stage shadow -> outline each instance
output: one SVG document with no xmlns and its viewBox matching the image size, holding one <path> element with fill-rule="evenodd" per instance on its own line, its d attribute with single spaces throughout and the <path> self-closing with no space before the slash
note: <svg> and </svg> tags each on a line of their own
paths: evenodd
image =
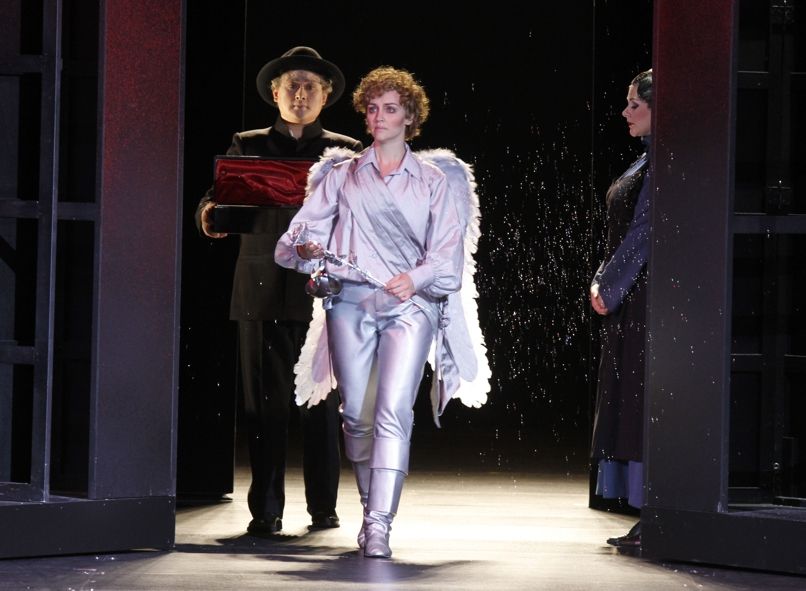
<svg viewBox="0 0 806 591">
<path fill-rule="evenodd" d="M 447 570 L 460 569 L 470 561 L 456 561 L 433 563 L 417 563 L 391 559 L 366 558 L 358 548 L 350 549 L 335 547 L 330 543 L 317 543 L 317 531 L 299 535 L 282 534 L 263 537 L 247 535 L 216 539 L 215 543 L 203 544 L 184 543 L 175 545 L 175 552 L 198 554 L 240 554 L 263 555 L 266 560 L 292 565 L 289 570 L 278 569 L 283 576 L 307 581 L 347 582 L 366 584 L 397 583 L 416 580 L 420 583 L 429 578 L 437 578 Z"/>
</svg>

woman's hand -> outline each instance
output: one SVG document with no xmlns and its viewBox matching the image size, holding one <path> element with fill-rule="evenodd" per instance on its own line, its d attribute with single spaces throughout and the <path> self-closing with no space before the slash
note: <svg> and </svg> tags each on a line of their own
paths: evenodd
<svg viewBox="0 0 806 591">
<path fill-rule="evenodd" d="M 590 295 L 591 301 L 591 305 L 595 312 L 603 316 L 607 315 L 609 312 L 598 290 L 598 285 L 595 284 L 591 286 Z"/>
<path fill-rule="evenodd" d="M 385 286 L 385 290 L 389 293 L 397 297 L 402 301 L 406 301 L 414 295 L 415 291 L 413 281 L 407 273 L 402 273 L 389 280 Z"/>
<path fill-rule="evenodd" d="M 307 242 L 296 246 L 296 250 L 299 257 L 306 260 L 319 259 L 324 256 L 324 248 L 317 242 L 309 241 Z"/>
</svg>

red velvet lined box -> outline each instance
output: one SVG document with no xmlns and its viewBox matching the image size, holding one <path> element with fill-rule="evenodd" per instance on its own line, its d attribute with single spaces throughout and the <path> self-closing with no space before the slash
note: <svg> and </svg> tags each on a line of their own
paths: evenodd
<svg viewBox="0 0 806 591">
<path fill-rule="evenodd" d="M 304 200 L 308 172 L 315 159 L 277 158 L 246 156 L 217 156 L 214 165 L 214 193 L 217 206 L 213 211 L 213 225 L 215 231 L 233 233 L 256 233 L 272 231 L 278 208 L 298 208 Z"/>
</svg>

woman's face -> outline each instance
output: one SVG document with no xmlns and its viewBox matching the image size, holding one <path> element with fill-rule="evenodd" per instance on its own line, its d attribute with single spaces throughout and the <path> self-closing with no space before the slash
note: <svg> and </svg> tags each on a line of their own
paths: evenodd
<svg viewBox="0 0 806 591">
<path fill-rule="evenodd" d="M 622 116 L 626 119 L 628 126 L 630 135 L 634 137 L 643 137 L 651 134 L 651 109 L 647 102 L 646 102 L 638 96 L 637 87 L 631 84 L 628 89 L 627 102 L 627 106 L 622 112 Z"/>
<path fill-rule="evenodd" d="M 377 143 L 385 143 L 405 140 L 406 126 L 412 123 L 412 118 L 407 115 L 405 109 L 400 103 L 400 94 L 396 91 L 392 90 L 371 99 L 368 103 L 366 109 L 366 119 L 367 129 Z"/>
</svg>

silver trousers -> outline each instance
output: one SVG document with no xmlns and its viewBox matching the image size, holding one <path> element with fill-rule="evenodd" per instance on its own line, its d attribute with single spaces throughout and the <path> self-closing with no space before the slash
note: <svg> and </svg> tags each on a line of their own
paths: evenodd
<svg viewBox="0 0 806 591">
<path fill-rule="evenodd" d="M 380 289 L 369 285 L 344 282 L 343 290 L 327 312 L 329 347 L 334 373 L 339 385 L 346 457 L 353 462 L 369 462 L 370 468 L 395 470 L 408 474 L 409 448 L 413 423 L 413 408 L 429 350 L 436 332 L 438 310 L 436 304 L 423 304 L 425 312 L 409 301 L 404 302 Z"/>
</svg>

